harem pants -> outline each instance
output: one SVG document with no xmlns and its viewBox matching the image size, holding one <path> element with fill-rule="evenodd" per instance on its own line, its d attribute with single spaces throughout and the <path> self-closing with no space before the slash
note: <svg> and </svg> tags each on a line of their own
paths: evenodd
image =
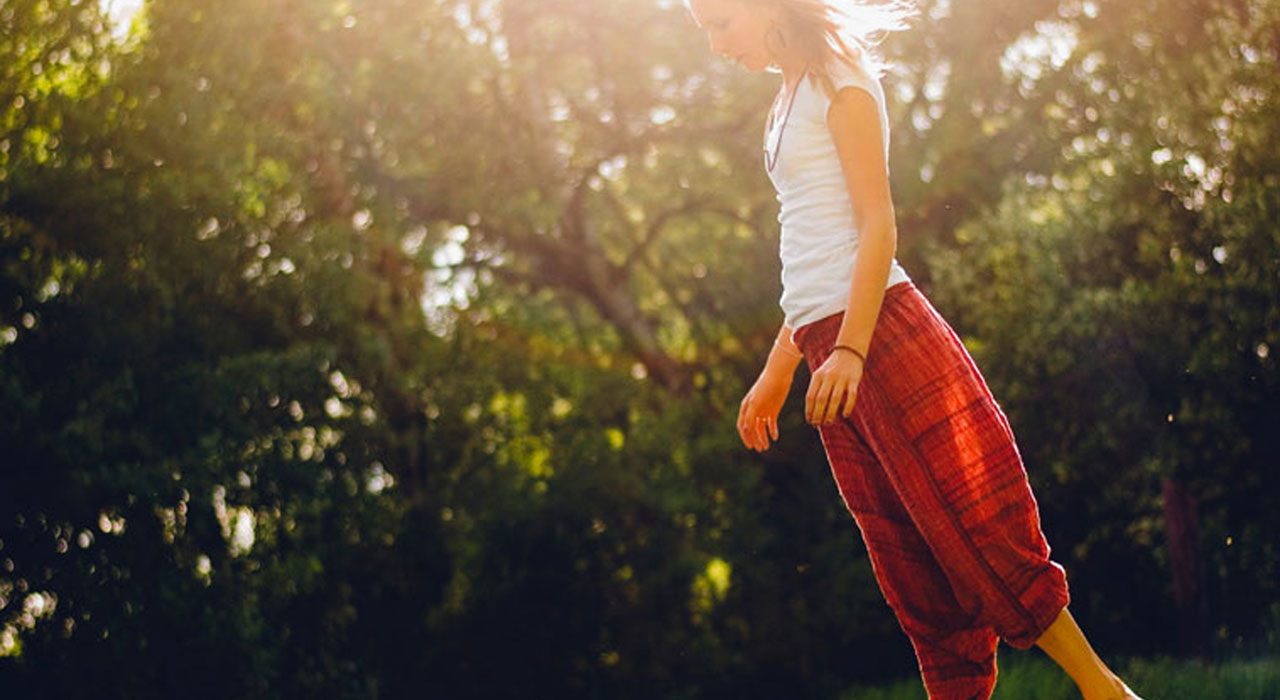
<svg viewBox="0 0 1280 700">
<path fill-rule="evenodd" d="M 1049 547 L 1041 530 L 1037 507 L 1008 421 L 956 333 L 910 280 L 888 287 L 873 334 L 851 416 L 820 427 L 820 435 L 841 496 L 861 531 L 880 589 L 912 644 L 930 700 L 988 700 L 996 680 L 995 653 L 1000 637 L 1015 648 L 1030 648 L 1070 600 L 1064 568 L 1049 559 Z M 811 371 L 820 367 L 831 351 L 843 319 L 843 311 L 803 326 L 792 334 Z"/>
</svg>

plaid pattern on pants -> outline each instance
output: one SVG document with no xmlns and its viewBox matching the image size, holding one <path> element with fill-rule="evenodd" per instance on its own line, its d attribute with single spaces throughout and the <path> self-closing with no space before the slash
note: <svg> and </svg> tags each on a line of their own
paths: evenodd
<svg viewBox="0 0 1280 700">
<path fill-rule="evenodd" d="M 911 281 L 888 287 L 870 344 L 852 415 L 820 427 L 820 435 L 841 495 L 861 531 L 881 591 L 913 645 L 926 690 L 932 700 L 987 700 L 996 681 L 995 653 L 1000 637 L 1015 648 L 1030 648 L 1069 601 L 1065 570 L 1049 558 L 1049 547 L 1040 528 L 1038 509 L 1007 419 L 957 334 Z M 843 311 L 799 328 L 792 334 L 811 371 L 820 367 L 831 351 L 843 319 Z"/>
</svg>

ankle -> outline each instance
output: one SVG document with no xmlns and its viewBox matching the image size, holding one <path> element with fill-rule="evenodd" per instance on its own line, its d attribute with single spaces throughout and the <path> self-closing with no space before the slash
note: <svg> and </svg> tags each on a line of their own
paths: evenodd
<svg viewBox="0 0 1280 700">
<path fill-rule="evenodd" d="M 1084 700 L 1125 700 L 1131 697 L 1128 693 L 1128 688 L 1118 676 L 1105 669 L 1101 677 L 1096 677 L 1090 682 L 1078 684 L 1080 690 Z"/>
<path fill-rule="evenodd" d="M 1104 685 L 1100 686 L 1100 691 L 1086 695 L 1086 700 L 1142 700 L 1119 677 L 1113 674 L 1109 674 L 1109 677 Z"/>
</svg>

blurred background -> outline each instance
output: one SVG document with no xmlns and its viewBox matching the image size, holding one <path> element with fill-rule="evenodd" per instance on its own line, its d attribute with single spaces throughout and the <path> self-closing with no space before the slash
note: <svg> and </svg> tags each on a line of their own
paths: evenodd
<svg viewBox="0 0 1280 700">
<path fill-rule="evenodd" d="M 897 682 L 922 698 L 911 649 L 878 590 L 855 524 L 840 501 L 816 432 L 802 420 L 807 370 L 798 370 L 775 447 L 759 455 L 741 446 L 733 421 L 781 323 L 776 200 L 762 167 L 762 129 L 778 77 L 748 74 L 713 56 L 679 0 L 5 0 L 0 3 L 0 687 L 13 698 L 561 698 L 853 697 L 853 689 Z M 888 38 L 892 178 L 903 266 L 964 338 L 1016 431 L 1054 557 L 1068 569 L 1073 612 L 1103 657 L 1176 669 L 1271 668 L 1254 696 L 1280 698 L 1280 176 L 1280 2 L 1270 0 L 922 0 L 915 28 Z M 1000 661 L 1038 655 L 1002 647 Z"/>
</svg>

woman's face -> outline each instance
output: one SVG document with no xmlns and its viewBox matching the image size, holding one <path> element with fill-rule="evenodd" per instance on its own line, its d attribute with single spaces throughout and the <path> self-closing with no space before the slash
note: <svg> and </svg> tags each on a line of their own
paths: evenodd
<svg viewBox="0 0 1280 700">
<path fill-rule="evenodd" d="M 691 0 L 690 6 L 695 22 L 707 34 L 712 52 L 734 61 L 751 71 L 762 71 L 774 61 L 765 42 L 765 37 L 773 22 L 763 5 L 739 0 Z"/>
</svg>

